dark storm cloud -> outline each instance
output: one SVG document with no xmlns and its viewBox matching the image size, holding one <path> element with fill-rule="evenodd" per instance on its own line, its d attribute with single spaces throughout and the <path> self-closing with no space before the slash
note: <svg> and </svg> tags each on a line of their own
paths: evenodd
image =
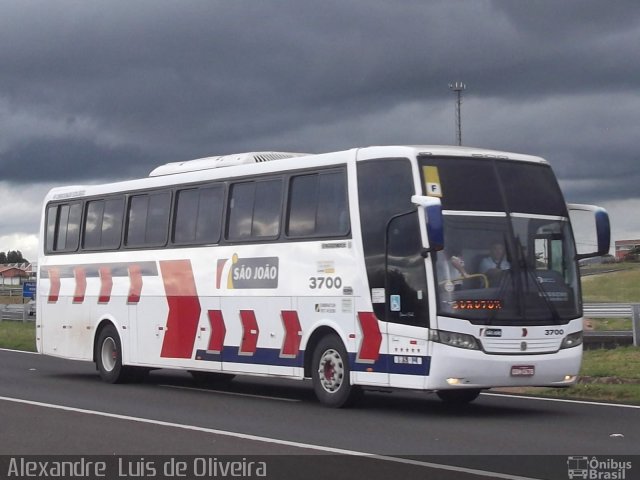
<svg viewBox="0 0 640 480">
<path fill-rule="evenodd" d="M 624 108 L 624 95 L 634 96 L 638 89 L 637 46 L 640 42 L 640 10 L 633 2 L 559 1 L 358 1 L 220 1 L 0 2 L 0 166 L 6 179 L 17 181 L 79 181 L 145 175 L 157 164 L 215 154 L 264 149 L 324 151 L 376 143 L 452 143 L 453 118 L 443 118 L 443 110 L 453 99 L 446 84 L 462 78 L 469 86 L 465 99 L 465 138 L 475 145 L 535 153 L 549 158 L 569 192 L 580 198 L 590 193 L 589 180 L 610 178 L 596 193 L 602 198 L 623 198 L 637 194 L 636 153 L 627 133 L 639 119 L 638 108 Z M 601 168 L 604 157 L 609 160 L 606 176 Z"/>
<path fill-rule="evenodd" d="M 139 167 L 145 168 L 145 164 L 148 160 L 147 156 L 141 154 L 139 150 L 134 147 L 129 148 L 117 146 L 113 147 L 97 145 L 89 140 L 59 139 L 34 139 L 24 144 L 19 144 L 7 151 L 2 156 L 3 164 L 16 175 L 21 175 L 27 178 L 62 179 L 68 181 L 84 181 L 99 178 L 109 178 L 115 175 L 124 175 L 138 173 Z"/>
</svg>

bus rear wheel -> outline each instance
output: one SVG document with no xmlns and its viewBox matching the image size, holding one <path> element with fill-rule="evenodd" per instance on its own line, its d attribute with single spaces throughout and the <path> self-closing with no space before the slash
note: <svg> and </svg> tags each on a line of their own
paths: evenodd
<svg viewBox="0 0 640 480">
<path fill-rule="evenodd" d="M 100 331 L 96 345 L 96 350 L 95 355 L 97 368 L 103 381 L 110 383 L 122 383 L 134 381 L 135 382 L 143 380 L 149 369 L 123 366 L 122 361 L 122 350 L 121 341 L 117 329 L 111 324 L 106 326 Z"/>
<path fill-rule="evenodd" d="M 479 395 L 481 391 L 480 389 L 463 389 L 459 390 L 441 390 L 436 392 L 439 398 L 444 402 L 451 405 L 461 405 L 470 403 L 476 399 Z"/>
<path fill-rule="evenodd" d="M 353 406 L 362 396 L 361 387 L 350 384 L 350 368 L 347 352 L 340 338 L 334 334 L 326 336 L 320 340 L 313 353 L 312 366 L 312 380 L 315 393 L 320 402 L 328 407 L 339 408 Z"/>
</svg>

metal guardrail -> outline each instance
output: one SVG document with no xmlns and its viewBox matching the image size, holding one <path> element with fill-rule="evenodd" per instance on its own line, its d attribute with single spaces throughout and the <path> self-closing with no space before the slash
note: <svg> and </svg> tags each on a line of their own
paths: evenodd
<svg viewBox="0 0 640 480">
<path fill-rule="evenodd" d="M 624 341 L 622 343 L 631 343 L 635 346 L 640 346 L 640 304 L 602 303 L 591 303 L 583 305 L 584 318 L 632 318 L 632 331 L 628 332 L 623 331 L 609 332 L 585 332 L 585 337 L 589 338 L 593 341 L 604 342 L 612 340 L 616 341 L 626 337 L 631 337 L 632 342 Z"/>
<path fill-rule="evenodd" d="M 21 297 L 23 296 L 23 288 L 22 286 L 14 287 L 0 286 L 0 296 L 4 296 Z"/>
<path fill-rule="evenodd" d="M 588 318 L 631 318 L 633 315 L 633 304 L 596 303 L 590 303 L 583 306 L 584 316 Z"/>
<path fill-rule="evenodd" d="M 26 322 L 35 320 L 35 303 L 27 303 L 23 304 L 10 304 L 0 305 L 0 321 L 19 321 Z"/>
</svg>

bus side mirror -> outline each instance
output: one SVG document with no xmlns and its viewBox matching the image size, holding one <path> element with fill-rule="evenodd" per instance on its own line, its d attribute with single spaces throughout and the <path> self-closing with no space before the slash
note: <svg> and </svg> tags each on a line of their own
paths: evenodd
<svg viewBox="0 0 640 480">
<path fill-rule="evenodd" d="M 577 246 L 577 253 L 576 257 L 578 260 L 588 258 L 605 255 L 609 253 L 610 245 L 610 223 L 608 214 L 605 209 L 597 206 L 577 204 L 569 204 L 568 207 L 570 213 L 572 226 Z"/>
<path fill-rule="evenodd" d="M 424 208 L 426 227 L 427 225 L 427 233 L 429 244 L 429 248 L 425 250 L 425 253 L 440 251 L 444 248 L 444 226 L 442 210 L 442 206 L 439 198 L 425 196 L 415 195 L 410 198 L 413 204 Z"/>
</svg>

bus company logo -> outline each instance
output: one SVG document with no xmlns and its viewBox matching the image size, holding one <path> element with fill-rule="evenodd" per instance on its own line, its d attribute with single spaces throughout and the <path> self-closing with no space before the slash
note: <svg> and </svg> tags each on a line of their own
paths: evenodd
<svg viewBox="0 0 640 480">
<path fill-rule="evenodd" d="M 627 472 L 632 469 L 632 462 L 609 458 L 603 460 L 596 457 L 582 456 L 569 456 L 567 460 L 568 476 L 569 479 L 578 478 L 588 480 L 625 480 L 632 477 L 627 476 Z"/>
<path fill-rule="evenodd" d="M 230 260 L 231 260 L 227 275 L 227 289 L 251 289 L 255 288 L 270 289 L 274 289 L 278 287 L 279 270 L 279 257 L 257 257 L 240 259 L 235 253 Z M 221 280 L 223 276 L 223 272 L 230 259 L 219 259 L 217 265 L 216 284 L 216 288 L 221 288 Z"/>
</svg>

